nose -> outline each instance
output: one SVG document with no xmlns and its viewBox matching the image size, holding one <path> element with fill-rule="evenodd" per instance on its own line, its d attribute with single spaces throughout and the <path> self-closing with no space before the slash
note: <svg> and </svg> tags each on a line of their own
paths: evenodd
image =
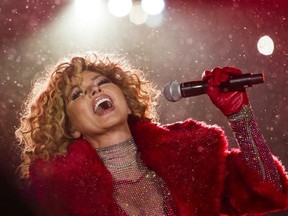
<svg viewBox="0 0 288 216">
<path fill-rule="evenodd" d="M 90 97 L 92 97 L 96 94 L 100 92 L 101 92 L 101 90 L 99 86 L 97 85 L 90 85 L 86 90 L 86 94 Z"/>
</svg>

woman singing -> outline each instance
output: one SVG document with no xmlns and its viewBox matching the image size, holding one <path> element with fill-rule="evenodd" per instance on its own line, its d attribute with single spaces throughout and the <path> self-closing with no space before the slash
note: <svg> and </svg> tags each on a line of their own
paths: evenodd
<svg viewBox="0 0 288 216">
<path fill-rule="evenodd" d="M 240 148 L 228 149 L 225 133 L 217 126 L 210 126 L 192 119 L 163 126 L 157 122 L 156 108 L 158 92 L 152 83 L 146 79 L 143 72 L 132 68 L 122 59 L 114 59 L 108 56 L 100 58 L 95 52 L 82 56 L 74 56 L 70 59 L 65 59 L 35 81 L 33 88 L 26 101 L 20 126 L 15 133 L 22 148 L 22 176 L 28 180 L 31 193 L 43 212 L 48 215 L 88 215 L 112 216 L 121 215 L 161 215 L 200 216 L 260 214 L 288 207 L 288 178 L 282 165 L 271 153 L 268 146 L 257 125 L 246 92 L 219 92 L 218 86 L 232 75 L 241 74 L 239 69 L 227 67 L 204 72 L 203 78 L 208 84 L 207 93 L 215 106 L 219 108 L 227 118 Z"/>
</svg>

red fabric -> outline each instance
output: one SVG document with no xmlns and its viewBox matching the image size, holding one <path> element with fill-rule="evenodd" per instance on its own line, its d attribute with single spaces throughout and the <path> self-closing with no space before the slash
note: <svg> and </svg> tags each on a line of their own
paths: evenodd
<svg viewBox="0 0 288 216">
<path fill-rule="evenodd" d="M 267 183 L 258 181 L 257 177 L 252 177 L 251 171 L 247 170 L 244 163 L 240 160 L 239 152 L 228 153 L 226 139 L 222 130 L 215 126 L 208 126 L 203 123 L 196 122 L 190 119 L 184 122 L 163 126 L 157 125 L 150 122 L 132 122 L 131 130 L 145 164 L 163 178 L 171 193 L 179 215 L 184 216 L 212 216 L 219 215 L 221 211 L 227 213 L 233 211 L 237 213 L 258 212 L 287 207 L 287 195 L 288 181 L 282 167 L 278 166 L 285 184 L 285 195 L 275 191 L 273 187 Z M 32 188 L 39 202 L 50 215 L 105 215 L 110 216 L 117 215 L 117 206 L 112 195 L 113 188 L 111 175 L 103 165 L 94 148 L 86 140 L 77 140 L 69 149 L 66 156 L 58 156 L 48 161 L 38 160 L 30 167 L 30 177 Z M 221 203 L 223 192 L 225 198 L 223 203 Z"/>
<path fill-rule="evenodd" d="M 84 140 L 79 140 L 74 143 L 69 150 L 67 156 L 59 156 L 49 161 L 38 160 L 31 168 L 30 172 L 32 187 L 41 205 L 49 215 L 57 216 L 72 215 L 116 215 L 116 207 L 115 202 L 112 197 L 112 177 L 102 164 L 101 161 L 90 144 Z"/>
<path fill-rule="evenodd" d="M 277 167 L 280 174 L 283 185 L 283 193 L 278 193 L 276 187 L 262 180 L 257 176 L 246 166 L 244 161 L 239 150 L 237 149 L 233 149 L 227 158 L 228 172 L 228 177 L 226 178 L 226 182 L 225 193 L 229 200 L 230 204 L 230 209 L 232 209 L 234 214 L 239 215 L 249 212 L 249 213 L 253 213 L 268 212 L 278 207 L 279 208 L 287 207 L 288 205 L 287 192 L 288 194 L 288 185 L 287 174 L 285 174 L 283 167 L 278 159 L 274 157 L 274 161 Z M 226 207 L 226 211 L 230 213 L 228 209 Z M 235 172 L 236 169 L 239 172 Z"/>
</svg>

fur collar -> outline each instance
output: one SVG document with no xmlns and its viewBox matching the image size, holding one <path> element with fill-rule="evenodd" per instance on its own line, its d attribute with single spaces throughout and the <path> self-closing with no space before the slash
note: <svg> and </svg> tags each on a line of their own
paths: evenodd
<svg viewBox="0 0 288 216">
<path fill-rule="evenodd" d="M 178 211 L 180 215 L 219 215 L 221 200 L 221 193 L 223 189 L 225 174 L 225 157 L 227 145 L 226 139 L 221 129 L 215 126 L 208 126 L 190 119 L 186 121 L 163 126 L 146 121 L 135 121 L 130 123 L 133 136 L 141 154 L 141 158 L 145 164 L 163 178 L 167 185 L 175 202 Z M 117 205 L 112 196 L 113 187 L 111 175 L 103 165 L 95 150 L 86 140 L 81 139 L 73 143 L 65 156 L 58 156 L 48 161 L 38 160 L 30 167 L 30 176 L 38 197 L 41 203 L 53 212 L 53 215 L 116 215 L 117 209 Z"/>
</svg>

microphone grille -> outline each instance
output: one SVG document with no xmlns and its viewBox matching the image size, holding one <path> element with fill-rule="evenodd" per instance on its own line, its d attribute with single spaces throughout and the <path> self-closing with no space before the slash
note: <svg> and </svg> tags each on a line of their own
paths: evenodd
<svg viewBox="0 0 288 216">
<path fill-rule="evenodd" d="M 172 81 L 168 83 L 164 86 L 163 91 L 163 93 L 165 97 L 168 101 L 175 102 L 181 99 L 182 98 L 180 90 L 180 86 L 178 82 L 176 81 Z"/>
</svg>

